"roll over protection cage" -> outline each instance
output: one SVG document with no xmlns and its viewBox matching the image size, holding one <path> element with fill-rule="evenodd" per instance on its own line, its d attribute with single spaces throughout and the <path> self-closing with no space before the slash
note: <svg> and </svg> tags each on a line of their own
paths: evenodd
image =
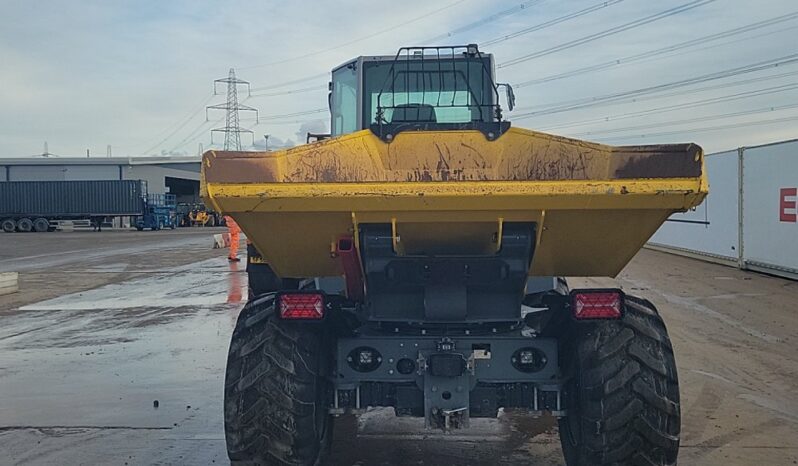
<svg viewBox="0 0 798 466">
<path fill-rule="evenodd" d="M 504 120 L 499 102 L 499 86 L 506 86 L 509 106 L 514 106 L 514 95 L 509 84 L 496 85 L 493 78 L 492 61 L 480 52 L 476 44 L 456 46 L 421 46 L 400 48 L 390 65 L 389 70 L 377 96 L 376 122 L 370 124 L 371 131 L 385 142 L 390 142 L 399 133 L 405 131 L 470 130 L 478 130 L 489 140 L 494 140 L 509 129 L 510 123 Z M 479 118 L 472 118 L 466 122 L 437 122 L 435 109 L 462 108 L 478 114 Z M 411 81 L 415 81 L 413 92 L 421 92 L 421 102 L 412 102 Z M 465 92 L 471 101 L 464 103 L 456 103 L 458 92 Z M 473 82 L 472 67 L 479 69 L 480 82 Z M 389 92 L 391 96 L 391 105 L 383 105 L 383 95 Z M 453 80 L 453 91 L 445 90 L 445 79 Z M 425 97 L 429 93 L 438 95 L 436 101 L 428 103 Z M 396 105 L 396 96 L 404 94 L 404 103 Z M 450 102 L 443 100 L 443 93 L 452 93 Z M 387 121 L 386 110 L 392 111 L 393 119 Z M 457 66 L 461 63 L 465 63 L 465 72 Z M 405 86 L 397 91 L 397 81 Z M 458 90 L 458 83 L 465 86 L 465 90 Z M 430 90 L 427 90 L 428 77 Z"/>
</svg>

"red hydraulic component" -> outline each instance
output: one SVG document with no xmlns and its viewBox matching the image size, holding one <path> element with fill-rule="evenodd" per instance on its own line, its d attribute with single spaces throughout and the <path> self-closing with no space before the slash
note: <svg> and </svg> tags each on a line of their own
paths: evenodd
<svg viewBox="0 0 798 466">
<path fill-rule="evenodd" d="M 345 278 L 347 297 L 355 301 L 362 301 L 364 297 L 364 283 L 361 265 L 359 255 L 351 236 L 340 237 L 337 243 L 337 255 L 340 259 L 343 269 Z"/>
</svg>

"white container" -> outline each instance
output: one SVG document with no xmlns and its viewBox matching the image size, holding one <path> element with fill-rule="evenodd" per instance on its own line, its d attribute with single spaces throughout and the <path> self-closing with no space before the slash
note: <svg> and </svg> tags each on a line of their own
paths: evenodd
<svg viewBox="0 0 798 466">
<path fill-rule="evenodd" d="M 798 140 L 745 149 L 743 159 L 743 247 L 742 256 L 744 267 L 774 273 L 784 272 L 787 276 L 798 275 L 798 194 Z"/>
<path fill-rule="evenodd" d="M 710 191 L 703 203 L 696 208 L 685 213 L 673 214 L 652 237 L 649 243 L 653 245 L 679 249 L 691 253 L 710 256 L 733 262 L 738 262 L 739 237 L 738 218 L 738 166 L 739 154 L 738 150 L 710 154 L 705 157 L 705 167 L 709 178 Z"/>
<path fill-rule="evenodd" d="M 734 265 L 747 269 L 798 279 L 798 139 L 707 155 L 704 162 L 709 176 L 710 192 L 703 204 L 690 212 L 675 214 L 652 236 L 648 245 L 655 248 Z"/>
</svg>

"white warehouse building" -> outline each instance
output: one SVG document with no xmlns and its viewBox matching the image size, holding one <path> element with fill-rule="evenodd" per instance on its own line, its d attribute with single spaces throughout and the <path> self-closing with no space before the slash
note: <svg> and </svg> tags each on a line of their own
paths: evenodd
<svg viewBox="0 0 798 466">
<path fill-rule="evenodd" d="M 27 157 L 25 158 L 0 158 L 0 182 L 11 181 L 78 181 L 101 180 L 146 180 L 148 192 L 152 194 L 161 194 L 168 193 L 176 195 L 177 202 L 193 203 L 199 200 L 200 157 L 110 157 L 106 158 L 50 157 Z"/>
</svg>

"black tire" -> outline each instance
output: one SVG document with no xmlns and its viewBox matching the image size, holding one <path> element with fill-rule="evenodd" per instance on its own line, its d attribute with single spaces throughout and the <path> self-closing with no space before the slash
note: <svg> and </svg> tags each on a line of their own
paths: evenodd
<svg viewBox="0 0 798 466">
<path fill-rule="evenodd" d="M 33 222 L 33 230 L 40 233 L 49 231 L 50 226 L 49 221 L 45 218 L 38 217 Z"/>
<path fill-rule="evenodd" d="M 216 220 L 215 216 L 211 215 L 210 215 L 206 224 L 206 226 L 211 227 L 215 227 L 216 225 Z"/>
<path fill-rule="evenodd" d="M 0 226 L 4 232 L 9 233 L 13 233 L 16 229 L 16 221 L 10 218 L 6 218 L 8 219 L 3 219 L 1 223 L 0 221 Z"/>
<path fill-rule="evenodd" d="M 16 225 L 17 231 L 22 232 L 31 232 L 33 228 L 33 223 L 30 218 L 20 218 L 16 223 Z"/>
<path fill-rule="evenodd" d="M 566 371 L 573 376 L 565 391 L 568 416 L 560 420 L 560 438 L 567 466 L 605 465 L 676 465 L 679 444 L 680 424 L 680 404 L 677 374 L 673 350 L 664 324 L 653 304 L 643 299 L 627 296 L 623 318 L 617 320 L 574 325 L 571 351 L 564 350 Z"/>
<path fill-rule="evenodd" d="M 323 377 L 333 352 L 322 325 L 283 322 L 273 313 L 274 295 L 268 294 L 248 303 L 239 316 L 232 338 L 228 356 L 225 383 L 224 412 L 225 432 L 228 455 L 233 466 L 254 465 L 322 465 L 329 451 L 332 435 L 332 417 L 327 413 L 332 393 L 329 381 Z"/>
</svg>

